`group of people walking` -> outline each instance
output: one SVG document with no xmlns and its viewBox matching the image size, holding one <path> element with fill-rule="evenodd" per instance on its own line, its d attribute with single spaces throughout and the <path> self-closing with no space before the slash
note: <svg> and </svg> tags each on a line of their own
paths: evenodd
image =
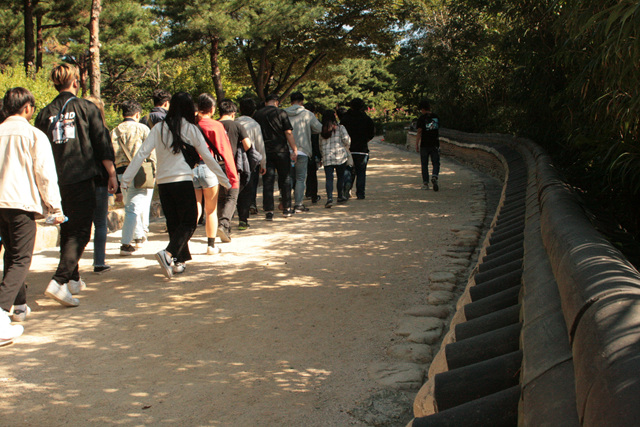
<svg viewBox="0 0 640 427">
<path fill-rule="evenodd" d="M 29 123 L 35 112 L 35 98 L 26 88 L 9 89 L 3 99 L 4 120 L 0 125 L 0 233 L 4 247 L 4 275 L 0 289 L 0 345 L 9 343 L 24 331 L 21 325 L 10 323 L 24 321 L 30 312 L 26 299 L 25 282 L 34 248 L 37 218 L 45 216 L 47 224 L 60 224 L 60 258 L 58 266 L 45 291 L 45 295 L 66 306 L 78 306 L 79 300 L 74 296 L 87 287 L 78 270 L 78 263 L 89 240 L 94 222 L 94 273 L 102 273 L 110 269 L 105 260 L 107 198 L 117 192 L 126 207 L 120 249 L 120 256 L 130 256 L 146 242 L 153 187 L 157 185 L 170 243 L 155 256 L 166 278 L 184 272 L 191 257 L 188 244 L 203 213 L 206 225 L 207 254 L 220 253 L 215 237 L 226 243 L 231 240 L 231 221 L 237 209 L 240 231 L 249 228 L 249 217 L 258 213 L 256 200 L 259 177 L 262 176 L 264 219 L 273 222 L 276 203 L 274 194 L 276 175 L 283 218 L 308 211 L 303 202 L 306 195 L 314 203 L 319 202 L 316 171 L 323 164 L 326 177 L 326 208 L 333 205 L 334 171 L 337 179 L 337 203 L 348 201 L 354 181 L 357 199 L 365 199 L 366 168 L 369 154 L 368 143 L 374 136 L 374 122 L 364 113 L 364 101 L 355 98 L 340 119 L 335 110 L 323 111 L 320 122 L 299 91 L 291 95 L 291 107 L 280 110 L 280 99 L 275 95 L 268 95 L 263 107 L 258 109 L 254 99 L 242 99 L 238 106 L 230 99 L 217 100 L 210 94 L 201 94 L 195 102 L 188 93 L 180 92 L 173 95 L 161 90 L 154 91 L 154 107 L 147 117 L 142 117 L 142 106 L 134 100 L 120 104 L 123 120 L 111 133 L 106 127 L 101 101 L 78 98 L 79 74 L 75 66 L 63 64 L 52 69 L 51 78 L 59 95 L 36 116 L 35 127 Z M 214 121 L 217 106 L 220 118 Z"/>
</svg>

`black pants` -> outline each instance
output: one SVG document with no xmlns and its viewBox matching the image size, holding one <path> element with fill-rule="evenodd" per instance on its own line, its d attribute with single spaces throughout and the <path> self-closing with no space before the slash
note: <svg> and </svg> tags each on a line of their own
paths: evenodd
<svg viewBox="0 0 640 427">
<path fill-rule="evenodd" d="M 283 207 L 286 210 L 291 208 L 291 179 L 290 175 L 291 161 L 288 153 L 267 153 L 266 173 L 263 177 L 263 205 L 265 211 L 270 212 L 274 211 L 274 188 L 276 171 L 278 176 L 278 184 L 281 194 Z"/>
<path fill-rule="evenodd" d="M 227 189 L 221 186 L 220 187 L 218 201 L 218 215 L 219 227 L 224 227 L 228 232 L 230 229 L 230 222 L 235 211 L 238 200 L 240 189 L 236 188 Z"/>
<path fill-rule="evenodd" d="M 317 167 L 315 157 L 311 156 L 309 158 L 307 169 L 306 189 L 305 196 L 307 197 L 311 197 L 313 201 L 317 200 L 318 192 Z"/>
<path fill-rule="evenodd" d="M 35 241 L 36 231 L 36 225 L 33 213 L 15 209 L 0 209 L 0 235 L 5 249 L 4 256 L 4 270 L 3 279 L 0 285 L 0 308 L 8 312 L 13 304 L 18 305 L 26 304 L 26 287 L 24 283 L 30 268 Z"/>
<path fill-rule="evenodd" d="M 188 246 L 189 241 L 197 227 L 197 207 L 195 194 L 192 181 L 181 181 L 181 182 L 162 184 L 158 185 L 159 194 L 162 207 L 165 217 L 170 240 L 166 249 L 177 262 L 184 262 L 192 259 Z"/>
<path fill-rule="evenodd" d="M 237 201 L 237 208 L 239 217 L 239 221 L 243 222 L 247 222 L 250 214 L 250 208 L 252 201 L 254 193 L 253 182 L 254 184 L 254 176 L 260 173 L 256 170 L 251 172 L 247 185 L 240 189 Z"/>
<path fill-rule="evenodd" d="M 69 220 L 60 226 L 60 259 L 58 267 L 53 277 L 60 284 L 67 283 L 71 280 L 79 280 L 78 263 L 90 238 L 92 224 L 96 202 L 94 179 L 90 179 L 76 183 L 60 186 L 60 191 L 63 211 Z"/>
</svg>

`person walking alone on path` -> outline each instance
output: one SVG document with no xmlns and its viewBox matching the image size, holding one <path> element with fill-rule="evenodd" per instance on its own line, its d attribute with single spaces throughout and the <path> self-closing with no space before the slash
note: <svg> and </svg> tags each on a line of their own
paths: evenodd
<svg viewBox="0 0 640 427">
<path fill-rule="evenodd" d="M 426 190 L 429 189 L 429 172 L 428 168 L 429 158 L 431 158 L 432 166 L 432 172 L 431 181 L 434 191 L 439 191 L 438 177 L 440 168 L 439 126 L 439 119 L 437 115 L 431 112 L 431 107 L 428 101 L 424 100 L 419 103 L 421 114 L 417 122 L 416 151 L 420 153 L 421 165 L 421 172 L 423 183 L 422 189 Z"/>
<path fill-rule="evenodd" d="M 8 117 L 0 126 L 0 236 L 4 246 L 4 272 L 0 290 L 0 346 L 7 344 L 23 333 L 23 327 L 19 325 L 11 325 L 11 320 L 24 321 L 31 310 L 27 305 L 25 280 L 31 264 L 36 235 L 36 216 L 48 215 L 52 224 L 61 224 L 64 219 L 54 160 L 50 143 L 45 134 L 29 124 L 35 110 L 35 98 L 26 88 L 17 87 L 8 90 L 4 96 L 3 105 Z M 13 305 L 13 315 L 9 318 L 9 313 Z"/>
<path fill-rule="evenodd" d="M 129 187 L 142 163 L 156 149 L 157 169 L 156 176 L 160 199 L 165 216 L 170 240 L 166 249 L 159 251 L 156 256 L 164 275 L 169 279 L 175 274 L 183 273 L 186 267 L 185 263 L 191 259 L 188 243 L 197 226 L 197 207 L 194 189 L 192 168 L 197 162 L 187 163 L 187 157 L 192 160 L 192 154 L 190 148 L 194 148 L 224 187 L 230 188 L 230 182 L 211 154 L 200 130 L 195 123 L 195 107 L 191 96 L 184 92 L 178 92 L 171 98 L 169 110 L 165 119 L 154 127 L 123 174 L 121 186 L 125 190 Z"/>
<path fill-rule="evenodd" d="M 224 163 L 224 170 L 231 186 L 228 191 L 239 190 L 239 181 L 231 145 L 224 126 L 218 121 L 212 119 L 215 112 L 216 101 L 212 94 L 204 93 L 198 97 L 198 125 L 206 138 L 211 155 L 219 155 L 218 161 Z M 218 214 L 219 186 L 217 177 L 206 165 L 202 159 L 193 170 L 194 174 L 193 180 L 198 207 L 198 217 L 200 217 L 202 209 L 201 201 L 204 194 L 205 227 L 207 238 L 207 255 L 213 255 L 221 252 L 221 248 L 215 246 L 215 241 L 218 231 Z"/>
<path fill-rule="evenodd" d="M 140 188 L 131 187 L 122 190 L 125 215 L 122 228 L 120 256 L 130 256 L 145 243 L 149 225 L 150 207 L 153 195 L 153 188 Z M 150 128 L 139 122 L 142 111 L 141 105 L 132 99 L 121 104 L 123 120 L 111 133 L 111 140 L 116 156 L 116 169 L 119 180 L 122 180 L 122 175 L 143 143 L 150 133 Z M 153 164 L 153 170 L 157 169 L 155 151 L 152 151 L 149 157 L 144 160 Z"/>
<path fill-rule="evenodd" d="M 349 192 L 352 187 L 352 183 L 355 182 L 357 199 L 365 199 L 366 171 L 369 158 L 369 153 L 368 142 L 375 137 L 375 126 L 373 120 L 364 112 L 365 106 L 364 101 L 359 98 L 354 98 L 350 103 L 350 109 L 341 117 L 340 122 L 346 129 L 351 139 L 351 144 L 350 149 L 354 163 L 351 174 L 348 169 L 345 184 L 345 197 L 349 197 Z"/>
<path fill-rule="evenodd" d="M 80 88 L 78 68 L 69 64 L 62 64 L 52 69 L 51 78 L 59 95 L 39 113 L 35 120 L 36 127 L 45 133 L 50 140 L 55 161 L 63 209 L 69 220 L 60 226 L 60 260 L 57 269 L 45 291 L 45 295 L 66 306 L 79 306 L 79 299 L 71 297 L 87 287 L 79 273 L 78 263 L 89 240 L 96 202 L 95 177 L 100 174 L 98 163 L 102 163 L 108 174 L 107 192 L 114 194 L 117 189 L 117 181 L 109 132 L 105 126 L 99 108 L 89 101 L 76 97 Z"/>
<path fill-rule="evenodd" d="M 337 180 L 337 185 L 338 203 L 343 203 L 347 201 L 344 195 L 344 181 L 348 158 L 348 151 L 351 139 L 344 126 L 338 124 L 337 118 L 335 110 L 326 110 L 322 119 L 322 131 L 320 135 L 320 146 L 325 172 L 327 200 L 324 208 L 331 208 L 333 204 L 333 171 L 336 170 Z"/>
</svg>

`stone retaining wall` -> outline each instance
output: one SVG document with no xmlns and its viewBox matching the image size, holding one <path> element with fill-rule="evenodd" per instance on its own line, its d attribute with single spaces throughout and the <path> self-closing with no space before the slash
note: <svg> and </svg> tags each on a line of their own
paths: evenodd
<svg viewBox="0 0 640 427">
<path fill-rule="evenodd" d="M 592 227 L 578 199 L 561 179 L 542 149 L 529 141 L 501 135 L 476 135 L 441 130 L 442 152 L 484 170 L 502 169 L 504 180 L 503 194 L 491 227 L 483 244 L 479 260 L 469 279 L 448 332 L 430 367 L 428 379 L 415 399 L 413 426 L 498 426 L 502 425 L 605 426 L 635 425 L 640 417 L 640 307 L 640 273 Z M 413 149 L 415 140 L 408 137 L 408 147 Z"/>
</svg>

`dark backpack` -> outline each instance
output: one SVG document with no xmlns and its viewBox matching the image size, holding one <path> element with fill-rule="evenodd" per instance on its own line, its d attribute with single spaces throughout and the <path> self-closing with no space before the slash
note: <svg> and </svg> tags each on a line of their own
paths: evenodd
<svg viewBox="0 0 640 427">
<path fill-rule="evenodd" d="M 49 124 L 49 131 L 52 136 L 52 144 L 64 144 L 70 139 L 76 138 L 75 119 L 65 120 L 65 110 L 70 101 L 71 101 L 77 97 L 70 97 L 64 104 L 62 108 Z"/>
</svg>

